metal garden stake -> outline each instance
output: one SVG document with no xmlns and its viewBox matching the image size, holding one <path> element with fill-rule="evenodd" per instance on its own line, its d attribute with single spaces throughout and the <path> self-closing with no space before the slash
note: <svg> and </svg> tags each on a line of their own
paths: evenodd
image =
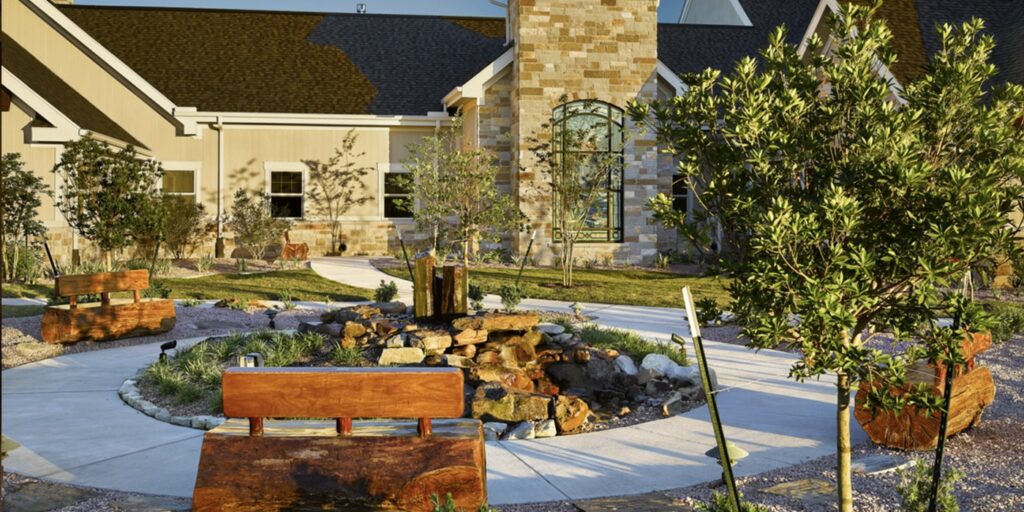
<svg viewBox="0 0 1024 512">
<path fill-rule="evenodd" d="M 722 427 L 713 391 L 711 387 L 711 380 L 700 333 L 700 329 L 692 296 L 688 287 L 683 287 L 682 293 L 695 353 L 702 380 L 705 395 L 718 449 L 718 457 L 722 467 L 724 482 L 727 488 L 727 496 L 733 510 L 740 510 L 740 501 L 732 470 L 732 462 Z"/>
<path fill-rule="evenodd" d="M 952 383 L 954 379 L 955 365 L 951 357 L 946 363 L 946 372 L 944 382 L 944 404 L 941 414 L 937 445 L 933 470 L 933 474 L 930 492 L 928 512 L 936 512 L 937 508 L 937 498 L 941 476 L 941 469 L 948 422 L 948 417 L 951 400 Z M 961 320 L 958 313 L 954 318 L 952 330 L 959 333 Z"/>
<path fill-rule="evenodd" d="M 526 252 L 522 260 L 515 284 L 516 287 L 518 287 L 523 272 L 534 242 L 535 238 L 537 234 L 537 230 L 534 230 L 531 235 Z"/>
<path fill-rule="evenodd" d="M 415 281 L 413 270 L 410 262 L 404 242 L 403 238 L 399 229 L 396 226 L 396 234 L 399 241 L 406 264 L 410 277 L 410 281 Z"/>
</svg>

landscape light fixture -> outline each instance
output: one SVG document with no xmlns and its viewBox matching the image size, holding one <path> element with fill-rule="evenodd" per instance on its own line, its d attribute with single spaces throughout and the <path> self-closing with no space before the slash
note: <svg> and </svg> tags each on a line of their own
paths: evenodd
<svg viewBox="0 0 1024 512">
<path fill-rule="evenodd" d="M 165 362 L 167 359 L 167 355 L 165 351 L 175 349 L 177 346 L 177 340 L 173 340 L 162 344 L 161 343 L 160 348 L 161 352 L 159 358 L 160 362 Z"/>
<path fill-rule="evenodd" d="M 278 314 L 278 310 L 274 308 L 267 308 L 264 313 L 269 319 L 269 329 L 276 329 L 275 320 L 276 315 Z"/>
</svg>

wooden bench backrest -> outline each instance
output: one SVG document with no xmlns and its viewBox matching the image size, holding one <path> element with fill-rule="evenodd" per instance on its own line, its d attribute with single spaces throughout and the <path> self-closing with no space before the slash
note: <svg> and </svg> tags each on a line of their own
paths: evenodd
<svg viewBox="0 0 1024 512">
<path fill-rule="evenodd" d="M 286 418 L 325 417 L 338 419 L 338 434 L 351 434 L 351 418 L 420 418 L 420 435 L 430 435 L 430 418 L 459 418 L 464 412 L 463 375 L 458 368 L 229 368 L 222 375 L 223 408 L 225 417 L 250 418 L 250 435 L 262 435 L 262 417 Z"/>
<path fill-rule="evenodd" d="M 61 276 L 56 279 L 55 287 L 58 296 L 67 297 L 74 297 L 81 295 L 115 292 L 143 290 L 149 288 L 149 271 L 143 269 L 118 272 L 103 272 L 94 274 Z"/>
</svg>

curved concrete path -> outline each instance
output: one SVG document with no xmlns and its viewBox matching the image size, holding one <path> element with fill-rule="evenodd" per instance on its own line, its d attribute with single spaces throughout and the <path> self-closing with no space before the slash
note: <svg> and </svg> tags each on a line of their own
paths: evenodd
<svg viewBox="0 0 1024 512">
<path fill-rule="evenodd" d="M 191 496 L 203 432 L 159 422 L 125 405 L 116 394 L 121 382 L 157 357 L 158 343 L 62 356 L 2 372 L 2 433 L 23 445 L 4 460 L 6 470 L 36 477 L 97 487 L 156 494 Z M 705 406 L 675 417 L 597 433 L 540 440 L 487 443 L 489 501 L 495 505 L 644 493 L 716 480 L 721 472 L 715 461 L 703 455 L 715 442 Z M 722 391 L 717 397 L 728 437 L 752 454 L 735 468 L 738 475 L 748 475 L 834 453 L 834 385 L 829 381 L 798 383 L 786 378 L 794 355 L 772 351 L 755 353 L 743 347 L 709 341 L 705 344 L 711 365 L 716 369 Z M 599 324 L 635 329 L 652 338 L 666 339 L 672 331 L 687 334 L 681 310 L 586 304 L 585 313 L 599 317 Z M 358 286 L 373 287 L 382 279 L 394 279 L 373 269 L 365 259 L 322 259 L 313 262 L 313 268 L 324 276 Z M 527 301 L 524 306 L 565 311 L 569 305 L 555 301 Z M 396 280 L 404 297 L 412 291 L 408 283 Z M 854 424 L 855 441 L 864 438 L 863 432 Z"/>
</svg>

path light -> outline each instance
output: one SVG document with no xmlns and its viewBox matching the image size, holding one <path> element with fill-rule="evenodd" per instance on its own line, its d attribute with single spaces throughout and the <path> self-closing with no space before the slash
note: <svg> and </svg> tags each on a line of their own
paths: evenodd
<svg viewBox="0 0 1024 512">
<path fill-rule="evenodd" d="M 261 354 L 257 352 L 253 352 L 248 354 L 242 355 L 239 356 L 239 367 L 248 368 L 263 367 L 264 363 L 263 358 Z"/>
<path fill-rule="evenodd" d="M 749 456 L 749 452 L 743 449 L 732 442 L 727 440 L 725 443 L 730 462 L 733 466 L 740 460 Z M 708 457 L 719 460 L 719 448 L 716 446 L 705 452 Z"/>
<path fill-rule="evenodd" d="M 161 352 L 159 358 L 159 362 L 165 362 L 167 359 L 167 355 L 165 351 L 175 349 L 177 345 L 177 340 L 173 340 L 162 344 L 161 343 L 160 348 Z"/>
<path fill-rule="evenodd" d="M 267 308 L 264 313 L 269 319 L 269 329 L 276 329 L 275 320 L 276 315 L 278 314 L 278 310 L 274 308 Z"/>
</svg>

